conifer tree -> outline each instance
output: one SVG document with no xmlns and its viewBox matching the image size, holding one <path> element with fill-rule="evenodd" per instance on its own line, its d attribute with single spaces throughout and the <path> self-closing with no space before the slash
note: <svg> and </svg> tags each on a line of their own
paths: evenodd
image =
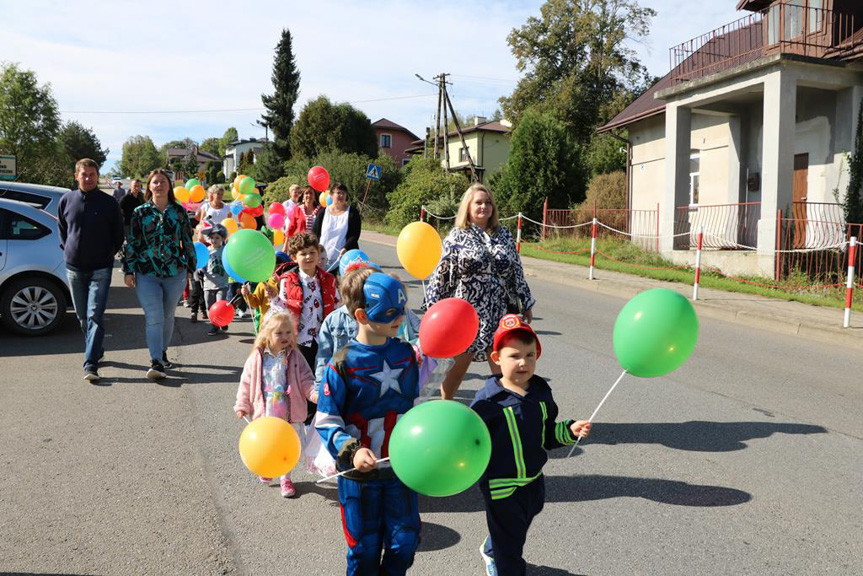
<svg viewBox="0 0 863 576">
<path fill-rule="evenodd" d="M 290 134 L 295 116 L 293 108 L 298 97 L 299 91 L 300 75 L 292 50 L 292 38 L 289 29 L 283 29 L 281 37 L 276 49 L 271 80 L 274 87 L 274 93 L 270 95 L 262 94 L 262 101 L 266 111 L 262 116 L 261 123 L 270 129 L 273 139 L 273 149 L 278 158 L 285 162 L 291 157 L 290 144 Z"/>
</svg>

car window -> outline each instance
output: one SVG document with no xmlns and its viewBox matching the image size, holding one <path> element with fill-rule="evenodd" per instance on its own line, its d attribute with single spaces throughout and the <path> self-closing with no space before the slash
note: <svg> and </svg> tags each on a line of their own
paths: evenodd
<svg viewBox="0 0 863 576">
<path fill-rule="evenodd" d="M 3 210 L 0 216 L 0 239 L 11 240 L 33 240 L 41 238 L 50 234 L 50 229 L 19 214 Z"/>
<path fill-rule="evenodd" d="M 17 190 L 9 190 L 0 188 L 0 198 L 24 202 L 35 206 L 40 209 L 44 209 L 50 202 L 52 198 L 45 196 Z"/>
</svg>

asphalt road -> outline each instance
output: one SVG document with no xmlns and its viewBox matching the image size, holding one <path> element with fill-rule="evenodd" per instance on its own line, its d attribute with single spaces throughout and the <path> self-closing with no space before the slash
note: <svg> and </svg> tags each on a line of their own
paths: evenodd
<svg viewBox="0 0 863 576">
<path fill-rule="evenodd" d="M 111 292 L 103 386 L 91 386 L 81 379 L 82 339 L 70 314 L 59 333 L 40 339 L 22 339 L 0 331 L 0 439 L 0 573 L 79 574 L 343 574 L 345 544 L 334 484 L 315 485 L 309 474 L 297 471 L 299 498 L 281 500 L 277 486 L 263 487 L 244 468 L 235 449 L 242 426 L 231 410 L 243 361 L 252 348 L 251 322 L 234 322 L 225 338 L 207 338 L 205 324 L 189 324 L 188 310 L 180 308 L 171 358 L 179 365 L 162 385 L 146 381 L 143 317 L 135 297 L 116 274 Z M 557 450 L 547 466 L 547 504 L 532 528 L 525 554 L 532 574 L 559 576 L 574 574 L 863 574 L 863 522 L 859 498 L 863 490 L 863 404 L 859 352 L 702 318 L 699 344 L 689 362 L 672 375 L 647 381 L 626 376 L 596 418 L 592 437 L 569 459 Z M 586 419 L 620 373 L 611 346 L 611 330 L 624 300 L 529 277 L 537 301 L 535 326 L 544 346 L 538 372 L 550 380 L 562 414 Z M 473 489 L 449 499 L 421 498 L 423 541 L 412 573 L 418 575 L 483 574 L 477 549 L 486 531 L 479 493 Z M 378 262 L 397 271 L 394 249 L 366 242 L 362 247 Z M 475 363 L 458 397 L 467 402 L 481 383 L 486 367 Z M 413 308 L 420 302 L 419 282 L 409 282 Z"/>
</svg>

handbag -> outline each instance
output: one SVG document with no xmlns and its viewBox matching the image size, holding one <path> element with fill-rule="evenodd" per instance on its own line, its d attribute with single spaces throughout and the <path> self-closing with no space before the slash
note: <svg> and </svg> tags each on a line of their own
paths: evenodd
<svg viewBox="0 0 863 576">
<path fill-rule="evenodd" d="M 506 306 L 507 314 L 516 314 L 521 315 L 523 312 L 522 303 L 518 295 L 508 288 L 506 288 Z"/>
</svg>

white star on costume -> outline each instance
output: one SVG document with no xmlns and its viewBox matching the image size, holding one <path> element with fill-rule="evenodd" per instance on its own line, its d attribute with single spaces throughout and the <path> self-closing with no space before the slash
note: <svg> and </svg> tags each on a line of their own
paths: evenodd
<svg viewBox="0 0 863 576">
<path fill-rule="evenodd" d="M 391 369 L 384 359 L 383 368 L 379 373 L 370 375 L 374 379 L 379 381 L 381 385 L 379 397 L 382 397 L 388 390 L 392 389 L 401 395 L 400 384 L 397 379 L 403 370 L 403 368 Z"/>
</svg>

